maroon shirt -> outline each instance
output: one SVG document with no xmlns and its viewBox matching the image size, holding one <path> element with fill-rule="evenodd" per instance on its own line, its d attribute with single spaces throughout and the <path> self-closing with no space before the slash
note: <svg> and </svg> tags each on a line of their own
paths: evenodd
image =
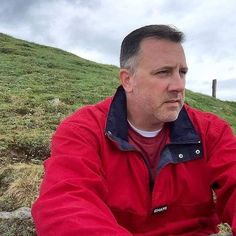
<svg viewBox="0 0 236 236">
<path fill-rule="evenodd" d="M 161 151 L 167 143 L 168 142 L 169 134 L 168 136 L 169 131 L 168 127 L 164 126 L 160 132 L 154 137 L 145 137 L 138 133 L 130 126 L 129 127 L 128 133 L 129 137 L 129 142 L 135 146 L 137 150 L 139 150 L 148 161 L 149 161 L 151 168 L 153 178 L 155 179 L 156 173 L 156 168 L 160 158 L 160 155 Z"/>
</svg>

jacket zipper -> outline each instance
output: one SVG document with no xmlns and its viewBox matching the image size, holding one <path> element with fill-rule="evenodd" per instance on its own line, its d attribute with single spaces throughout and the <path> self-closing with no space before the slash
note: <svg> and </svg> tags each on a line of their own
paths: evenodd
<svg viewBox="0 0 236 236">
<path fill-rule="evenodd" d="M 141 159 L 142 159 L 148 171 L 149 179 L 149 187 L 150 193 L 152 193 L 154 185 L 155 178 L 152 174 L 152 173 L 149 161 L 148 161 L 142 153 L 142 152 L 138 150 L 132 145 L 129 146 L 133 147 L 128 150 L 121 150 L 124 151 L 133 151 L 137 152 L 141 155 Z M 118 145 L 117 146 L 117 141 L 115 136 L 113 136 L 111 132 L 107 131 L 109 132 L 105 132 L 105 135 L 120 149 Z"/>
</svg>

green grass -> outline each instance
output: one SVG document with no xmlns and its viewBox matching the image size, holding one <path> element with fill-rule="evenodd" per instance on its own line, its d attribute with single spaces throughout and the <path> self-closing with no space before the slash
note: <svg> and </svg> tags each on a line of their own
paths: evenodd
<svg viewBox="0 0 236 236">
<path fill-rule="evenodd" d="M 6 220 L 1 220 L 0 218 L 0 235 L 3 236 L 37 236 L 34 228 L 34 224 L 32 220 L 33 219 L 22 220 L 18 219 Z"/>
<path fill-rule="evenodd" d="M 38 187 L 42 174 L 42 161 L 49 156 L 50 148 L 50 137 L 61 120 L 78 108 L 86 104 L 92 104 L 108 96 L 113 95 L 119 83 L 118 78 L 118 68 L 111 65 L 105 65 L 86 60 L 72 54 L 59 49 L 44 46 L 17 39 L 0 33 L 0 205 L 1 210 L 13 210 L 21 206 L 30 206 L 35 197 L 38 193 Z M 236 102 L 224 102 L 202 94 L 187 91 L 186 96 L 186 101 L 191 105 L 202 110 L 209 111 L 217 114 L 228 121 L 236 133 Z M 14 224 L 0 221 L 0 235 L 15 235 L 11 232 L 17 232 L 18 223 Z M 25 226 L 24 232 L 16 235 L 33 235 L 33 229 L 29 226 Z M 27 194 L 29 184 L 32 194 Z M 11 225 L 10 229 L 7 224 Z"/>
<path fill-rule="evenodd" d="M 20 40 L 1 34 L 0 35 L 0 136 L 0 163 L 19 161 L 30 161 L 32 158 L 43 159 L 49 154 L 49 140 L 52 133 L 60 121 L 71 112 L 85 104 L 92 104 L 112 94 L 118 84 L 117 72 L 117 68 L 113 66 L 104 65 L 89 61 L 58 49 L 38 45 Z"/>
</svg>

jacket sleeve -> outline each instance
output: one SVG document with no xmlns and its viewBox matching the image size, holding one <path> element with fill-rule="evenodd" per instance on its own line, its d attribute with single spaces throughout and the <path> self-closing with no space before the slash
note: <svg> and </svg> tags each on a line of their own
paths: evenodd
<svg viewBox="0 0 236 236">
<path fill-rule="evenodd" d="M 57 236 L 63 235 L 70 236 L 96 235 L 100 236 L 105 235 L 116 235 L 131 236 L 132 234 L 118 224 L 115 218 L 106 203 L 106 199 L 108 191 L 99 153 L 100 145 L 97 127 L 85 119 L 81 124 L 70 122 L 63 122 L 57 130 L 52 140 L 51 157 L 45 163 L 45 174 L 40 191 L 40 195 L 32 207 L 32 213 L 38 235 Z"/>
<path fill-rule="evenodd" d="M 205 149 L 207 153 L 209 166 L 210 166 L 210 174 L 212 182 L 213 189 L 216 194 L 216 209 L 221 221 L 222 222 L 227 223 L 231 226 L 233 231 L 233 235 L 236 235 L 236 137 L 233 133 L 230 127 L 227 123 L 223 121 L 218 119 L 214 119 L 208 129 L 207 136 L 207 141 Z"/>
</svg>

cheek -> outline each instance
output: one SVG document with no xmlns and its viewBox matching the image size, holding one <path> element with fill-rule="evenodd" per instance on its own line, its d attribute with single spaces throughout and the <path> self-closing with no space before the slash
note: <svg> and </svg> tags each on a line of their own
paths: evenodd
<svg viewBox="0 0 236 236">
<path fill-rule="evenodd" d="M 162 104 L 163 104 L 163 96 L 161 95 L 157 92 L 152 92 L 154 93 L 149 93 L 147 96 L 147 100 L 146 102 L 153 111 L 156 111 L 158 108 L 158 110 L 160 109 Z"/>
<path fill-rule="evenodd" d="M 166 96 L 167 91 L 165 86 L 156 86 L 152 85 L 154 86 L 150 87 L 149 94 L 149 96 L 153 98 L 152 100 L 156 102 L 157 103 L 162 103 L 162 102 L 165 98 L 167 95 Z"/>
<path fill-rule="evenodd" d="M 146 81 L 143 82 L 139 81 L 133 86 L 133 91 L 137 99 L 142 101 L 142 103 L 148 105 L 152 107 L 156 107 L 160 105 L 165 100 L 167 92 L 167 84 L 160 81 L 154 80 L 149 80 L 147 77 Z"/>
</svg>

